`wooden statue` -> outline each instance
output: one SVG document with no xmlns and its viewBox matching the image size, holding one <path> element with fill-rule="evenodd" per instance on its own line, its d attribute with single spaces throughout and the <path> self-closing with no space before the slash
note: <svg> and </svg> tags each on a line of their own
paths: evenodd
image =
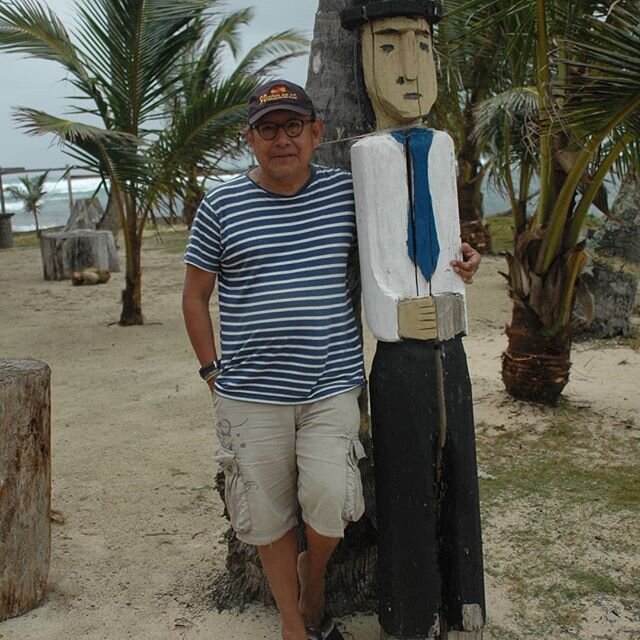
<svg viewBox="0 0 640 640">
<path fill-rule="evenodd" d="M 359 3 L 340 14 L 344 28 L 359 28 L 364 79 L 379 131 L 354 143 L 351 153 L 366 324 L 379 341 L 370 378 L 371 409 L 378 520 L 378 584 L 379 618 L 384 638 L 418 638 L 481 639 L 485 616 L 481 534 L 471 389 L 462 339 L 467 330 L 464 282 L 449 264 L 461 254 L 453 141 L 446 133 L 426 129 L 420 124 L 438 97 L 431 32 L 439 17 L 437 4 L 423 0 L 390 0 Z"/>
</svg>

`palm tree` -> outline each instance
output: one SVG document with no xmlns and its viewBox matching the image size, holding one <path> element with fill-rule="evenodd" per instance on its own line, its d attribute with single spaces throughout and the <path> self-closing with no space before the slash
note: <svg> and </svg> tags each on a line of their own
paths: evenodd
<svg viewBox="0 0 640 640">
<path fill-rule="evenodd" d="M 37 237 L 40 238 L 41 232 L 39 225 L 38 218 L 41 208 L 41 201 L 47 192 L 43 187 L 48 176 L 48 171 L 31 178 L 27 176 L 19 179 L 22 186 L 11 186 L 7 187 L 7 191 L 16 199 L 22 202 L 24 211 L 33 215 L 34 217 Z"/>
<path fill-rule="evenodd" d="M 476 121 L 476 107 L 483 101 L 506 87 L 508 80 L 505 70 L 504 44 L 507 37 L 504 21 L 500 19 L 501 8 L 488 3 L 480 11 L 484 16 L 485 26 L 482 30 L 476 29 L 470 34 L 468 29 L 469 13 L 464 6 L 456 6 L 446 13 L 438 25 L 435 40 L 439 71 L 438 98 L 428 120 L 435 128 L 445 130 L 452 136 L 457 154 L 458 175 L 457 186 L 462 238 L 483 253 L 491 253 L 491 238 L 488 230 L 483 223 L 484 214 L 482 189 L 487 170 L 487 160 L 483 158 L 485 142 L 474 136 Z"/>
<path fill-rule="evenodd" d="M 223 109 L 227 97 L 220 90 L 224 84 L 225 53 L 231 52 L 234 57 L 239 54 L 241 32 L 253 19 L 252 9 L 242 9 L 222 17 L 208 37 L 204 29 L 195 43 L 184 55 L 183 62 L 191 71 L 179 78 L 179 91 L 170 97 L 172 104 L 172 118 L 171 127 L 179 137 L 182 131 L 189 131 L 195 122 L 199 121 L 198 111 L 207 105 L 218 105 L 217 109 Z M 180 160 L 181 170 L 176 176 L 174 194 L 183 201 L 183 220 L 190 226 L 199 203 L 205 192 L 204 181 L 206 176 L 214 175 L 228 167 L 230 163 L 246 154 L 246 145 L 241 143 L 240 133 L 245 124 L 243 118 L 230 130 L 227 122 L 217 119 L 206 123 L 199 135 L 216 143 L 190 146 Z M 249 50 L 228 73 L 228 80 L 232 87 L 244 78 L 253 79 L 252 89 L 258 80 L 270 75 L 286 61 L 301 54 L 309 43 L 294 31 L 288 30 L 267 37 Z M 240 102 L 248 100 L 247 94 L 239 97 Z"/>
<path fill-rule="evenodd" d="M 261 67 L 249 65 L 225 77 L 219 72 L 214 86 L 208 86 L 189 104 L 176 109 L 175 97 L 200 61 L 187 57 L 196 51 L 206 29 L 226 19 L 220 12 L 221 0 L 190 0 L 178 4 L 170 0 L 79 0 L 74 40 L 55 13 L 37 0 L 11 0 L 0 5 L 0 49 L 62 64 L 79 96 L 72 110 L 72 116 L 89 116 L 100 125 L 57 117 L 35 109 L 19 108 L 14 119 L 31 135 L 55 134 L 67 153 L 109 181 L 111 199 L 117 209 L 123 231 L 126 254 L 125 288 L 122 294 L 121 325 L 142 324 L 141 283 L 141 244 L 146 222 L 160 208 L 167 195 L 176 194 L 176 184 L 185 177 L 185 157 L 211 158 L 217 148 L 224 151 L 243 127 L 246 99 L 261 78 Z M 303 52 L 300 38 L 287 32 L 273 40 L 280 48 L 276 54 L 273 46 L 259 47 L 253 59 L 268 58 L 272 68 L 281 60 Z M 237 36 L 218 39 L 218 44 L 228 46 L 233 54 Z"/>
<path fill-rule="evenodd" d="M 633 0 L 572 2 L 535 0 L 493 0 L 503 6 L 510 19 L 531 27 L 532 41 L 522 29 L 517 35 L 520 45 L 512 42 L 509 50 L 524 52 L 513 59 L 519 63 L 521 83 L 488 101 L 480 110 L 479 136 L 493 139 L 502 179 L 510 195 L 514 219 L 515 249 L 508 257 L 510 295 L 514 303 L 511 325 L 507 328 L 509 343 L 503 357 L 502 377 L 508 392 L 515 397 L 554 404 L 568 381 L 570 367 L 571 331 L 570 320 L 581 273 L 586 257 L 581 235 L 590 205 L 602 204 L 602 185 L 606 175 L 640 130 L 640 4 Z M 534 215 L 527 216 L 526 201 L 533 170 L 539 178 L 540 192 Z M 521 161 L 520 188 L 516 190 L 511 169 L 513 159 Z M 484 6 L 485 2 L 469 0 L 467 9 Z M 529 51 L 536 51 L 532 60 Z"/>
</svg>

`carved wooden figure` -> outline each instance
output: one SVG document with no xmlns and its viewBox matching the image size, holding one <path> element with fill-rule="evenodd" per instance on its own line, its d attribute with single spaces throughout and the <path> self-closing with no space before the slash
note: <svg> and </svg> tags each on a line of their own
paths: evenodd
<svg viewBox="0 0 640 640">
<path fill-rule="evenodd" d="M 362 61 L 365 82 L 379 132 L 355 143 L 351 151 L 364 304 L 367 324 L 379 342 L 370 378 L 371 407 L 378 519 L 379 618 L 384 638 L 418 638 L 481 639 L 485 615 L 480 518 L 471 389 L 462 339 L 467 330 L 464 283 L 450 266 L 450 260 L 459 258 L 460 241 L 453 142 L 447 133 L 425 129 L 420 123 L 438 97 L 430 27 L 439 19 L 437 4 L 426 0 L 388 0 L 355 5 L 342 13 L 343 27 L 360 29 Z"/>
</svg>

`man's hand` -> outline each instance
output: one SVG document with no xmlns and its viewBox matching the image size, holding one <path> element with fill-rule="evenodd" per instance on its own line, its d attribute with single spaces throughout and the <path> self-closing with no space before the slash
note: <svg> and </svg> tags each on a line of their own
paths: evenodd
<svg viewBox="0 0 640 640">
<path fill-rule="evenodd" d="M 456 273 L 458 273 L 466 284 L 471 284 L 473 281 L 473 277 L 479 267 L 481 260 L 481 256 L 470 244 L 463 242 L 461 246 L 461 252 L 464 260 L 455 260 L 450 263 Z"/>
</svg>

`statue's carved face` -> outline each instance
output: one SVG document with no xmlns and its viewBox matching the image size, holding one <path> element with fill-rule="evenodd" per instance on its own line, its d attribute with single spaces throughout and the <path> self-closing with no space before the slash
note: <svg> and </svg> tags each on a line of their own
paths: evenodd
<svg viewBox="0 0 640 640">
<path fill-rule="evenodd" d="M 437 85 L 430 26 L 424 18 L 410 17 L 390 17 L 364 23 L 361 34 L 363 67 L 366 87 L 375 112 L 378 129 L 407 125 L 428 114 L 437 96 Z"/>
</svg>

